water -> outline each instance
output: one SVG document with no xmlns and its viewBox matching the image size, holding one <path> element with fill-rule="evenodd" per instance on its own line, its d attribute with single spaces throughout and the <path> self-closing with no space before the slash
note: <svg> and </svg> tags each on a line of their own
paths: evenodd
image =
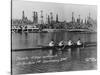
<svg viewBox="0 0 100 75">
<path fill-rule="evenodd" d="M 65 41 L 66 44 L 69 39 L 73 41 L 74 42 L 75 42 L 80 38 L 82 42 L 96 42 L 97 38 L 96 37 L 96 33 L 84 33 L 80 32 L 82 33 L 76 32 L 54 32 L 50 33 L 12 33 L 12 49 L 18 49 L 29 48 L 33 48 L 41 45 L 45 45 L 44 46 L 48 44 L 52 39 L 57 43 L 61 41 L 61 40 Z"/>
<path fill-rule="evenodd" d="M 70 48 L 63 51 L 53 50 L 40 50 L 26 51 L 22 51 L 12 52 L 12 70 L 14 75 L 17 74 L 37 73 L 52 72 L 72 71 L 87 70 L 95 70 L 97 67 L 97 47 L 95 46 L 92 47 L 78 48 L 70 49 L 72 48 Z M 62 40 L 64 40 L 67 44 L 67 42 L 70 38 L 73 42 L 75 42 L 80 38 L 82 42 L 96 42 L 96 33 L 90 33 L 68 32 L 53 32 L 51 33 L 19 33 L 12 33 L 12 49 L 32 48 L 37 47 L 41 45 L 47 45 L 52 39 L 57 43 Z"/>
</svg>

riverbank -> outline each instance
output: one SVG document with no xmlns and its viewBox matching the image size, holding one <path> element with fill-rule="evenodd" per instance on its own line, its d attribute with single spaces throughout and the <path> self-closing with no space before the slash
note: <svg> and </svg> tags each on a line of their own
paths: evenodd
<svg viewBox="0 0 100 75">
<path fill-rule="evenodd" d="M 23 28 L 25 29 L 21 28 L 23 29 L 19 28 L 15 28 L 10 30 L 13 32 L 30 32 L 28 33 L 33 32 L 33 33 L 46 32 L 57 32 L 62 31 L 75 32 L 96 32 L 96 30 L 90 29 L 75 29 L 77 28 L 73 29 L 75 28 L 71 29 L 73 28 L 69 29 L 63 29 L 65 28 L 61 29 L 49 29 L 43 28 L 45 29 L 33 28 Z"/>
</svg>

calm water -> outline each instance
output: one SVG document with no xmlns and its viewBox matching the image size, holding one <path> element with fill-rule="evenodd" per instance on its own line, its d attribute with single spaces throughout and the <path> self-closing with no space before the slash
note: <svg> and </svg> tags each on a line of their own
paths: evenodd
<svg viewBox="0 0 100 75">
<path fill-rule="evenodd" d="M 75 42 L 80 38 L 82 42 L 96 42 L 97 38 L 96 39 L 96 34 L 94 33 L 86 33 L 72 32 L 55 32 L 51 33 L 12 33 L 12 49 L 16 49 L 29 48 L 38 47 L 36 46 L 44 45 L 44 46 L 48 44 L 52 39 L 57 43 L 61 41 L 62 40 L 64 40 L 67 44 L 67 42 L 69 39 L 73 41 L 74 42 Z"/>
<path fill-rule="evenodd" d="M 49 50 L 42 50 L 24 51 L 12 52 L 12 70 L 14 75 L 17 74 L 35 73 L 53 72 L 69 71 L 86 70 L 93 70 L 97 68 L 97 47 L 95 46 L 91 47 L 80 48 L 68 49 L 63 50 L 65 51 Z M 70 39 L 75 42 L 80 38 L 82 42 L 96 42 L 96 33 L 88 33 L 70 32 L 54 32 L 52 33 L 20 33 L 12 33 L 12 49 L 32 48 L 37 47 L 41 45 L 47 45 L 51 40 L 52 38 L 57 43 L 62 40 L 66 41 L 66 42 Z"/>
</svg>

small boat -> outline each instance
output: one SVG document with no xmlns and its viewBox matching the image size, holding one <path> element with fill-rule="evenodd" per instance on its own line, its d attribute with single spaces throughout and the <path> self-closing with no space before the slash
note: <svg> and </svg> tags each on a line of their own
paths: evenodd
<svg viewBox="0 0 100 75">
<path fill-rule="evenodd" d="M 52 50 L 61 48 L 61 47 L 57 45 L 58 46 L 43 46 L 34 48 L 30 48 L 20 49 L 12 49 L 12 51 L 24 51 L 37 50 L 41 50 L 39 49 L 43 50 L 47 50 L 52 49 Z M 64 48 L 63 49 L 73 48 L 77 48 L 86 47 L 97 46 L 97 43 L 96 42 L 92 42 L 88 43 L 90 42 L 86 42 L 84 43 L 80 44 L 82 45 L 77 45 L 75 42 L 74 44 L 70 46 L 71 45 L 64 45 Z"/>
</svg>

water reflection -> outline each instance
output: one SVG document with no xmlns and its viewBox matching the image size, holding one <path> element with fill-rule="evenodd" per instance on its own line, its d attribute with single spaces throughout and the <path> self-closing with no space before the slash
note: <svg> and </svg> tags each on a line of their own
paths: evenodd
<svg viewBox="0 0 100 75">
<path fill-rule="evenodd" d="M 71 48 L 67 48 L 69 49 L 60 50 L 54 49 L 42 50 L 42 54 L 43 52 L 47 52 L 45 53 L 49 56 L 59 56 L 57 57 L 64 56 L 71 57 L 72 55 L 71 51 L 72 52 L 73 52 Z M 75 50 L 74 49 L 74 51 L 75 51 Z M 78 53 L 78 52 L 77 51 L 77 53 Z"/>
<path fill-rule="evenodd" d="M 71 58 L 71 48 L 68 48 L 68 54 Z"/>
</svg>

